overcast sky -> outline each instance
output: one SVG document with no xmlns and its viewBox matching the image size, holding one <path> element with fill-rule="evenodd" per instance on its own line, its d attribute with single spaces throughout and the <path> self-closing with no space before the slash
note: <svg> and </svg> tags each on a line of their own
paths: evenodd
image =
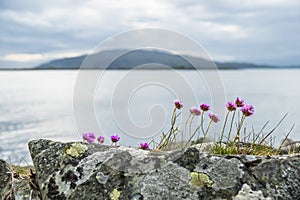
<svg viewBox="0 0 300 200">
<path fill-rule="evenodd" d="M 31 67 L 52 59 L 75 56 L 87 53 L 108 37 L 126 31 L 138 28 L 166 28 L 182 33 L 190 37 L 203 46 L 213 59 L 220 61 L 243 61 L 263 64 L 284 65 L 300 65 L 300 0 L 294 0 L 198 0 L 147 0 L 143 1 L 89 0 L 50 0 L 46 1 L 30 0 L 0 0 L 0 67 Z"/>
</svg>

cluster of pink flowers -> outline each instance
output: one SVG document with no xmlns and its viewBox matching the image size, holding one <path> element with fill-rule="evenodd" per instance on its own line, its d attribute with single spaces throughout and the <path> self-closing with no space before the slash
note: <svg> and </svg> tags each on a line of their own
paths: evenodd
<svg viewBox="0 0 300 200">
<path fill-rule="evenodd" d="M 92 132 L 86 132 L 88 133 L 83 133 L 83 135 L 82 136 L 85 141 L 89 143 L 93 143 L 95 141 L 96 137 L 94 133 Z M 110 138 L 113 144 L 117 144 L 117 143 L 120 139 L 121 138 L 117 135 L 111 135 Z M 151 149 L 150 148 L 148 143 L 146 142 L 140 144 L 140 149 L 147 150 Z M 100 136 L 96 138 L 98 139 L 97 140 L 99 144 L 100 144 L 104 143 L 104 138 L 105 140 L 104 136 Z"/>
<path fill-rule="evenodd" d="M 230 111 L 234 111 L 238 108 L 237 107 L 236 103 L 232 102 L 228 102 L 226 105 L 226 106 L 229 112 Z"/>
<path fill-rule="evenodd" d="M 190 110 L 191 114 L 197 116 L 201 114 L 201 110 L 200 109 L 196 107 L 194 107 L 190 108 Z"/>
<path fill-rule="evenodd" d="M 182 101 L 177 99 L 178 100 L 174 100 L 174 102 L 175 108 L 180 109 L 183 107 L 183 102 Z"/>
<path fill-rule="evenodd" d="M 228 111 L 234 111 L 239 107 L 241 108 L 241 112 L 246 116 L 250 116 L 254 114 L 254 107 L 250 104 L 245 104 L 244 100 L 239 98 L 238 96 L 235 101 L 236 102 L 228 102 L 226 105 Z"/>
<path fill-rule="evenodd" d="M 83 133 L 82 138 L 83 136 L 83 139 L 89 143 L 93 143 L 96 138 L 95 134 L 93 132 L 89 132 L 87 133 Z M 99 136 L 97 139 L 98 143 L 101 144 L 104 142 L 104 138 L 103 136 Z"/>
<path fill-rule="evenodd" d="M 150 148 L 148 143 L 146 142 L 144 143 L 140 143 L 140 149 L 147 150 L 151 149 Z"/>
<path fill-rule="evenodd" d="M 197 116 L 203 114 L 205 114 L 203 113 L 210 110 L 210 105 L 204 103 L 200 105 L 198 109 L 198 107 L 194 107 L 190 108 L 190 113 L 195 116 Z M 209 118 L 214 122 L 217 123 L 219 120 L 220 122 L 220 120 L 217 114 L 216 114 L 212 112 L 208 114 Z"/>
<path fill-rule="evenodd" d="M 239 107 L 243 107 L 244 105 L 244 100 L 239 98 L 238 96 L 235 101 L 236 106 Z"/>
<path fill-rule="evenodd" d="M 246 105 L 248 104 L 244 105 L 241 109 L 241 110 L 245 116 L 250 116 L 254 114 L 254 107 L 250 104 Z"/>
<path fill-rule="evenodd" d="M 117 135 L 114 135 L 110 136 L 111 140 L 113 143 L 117 143 L 120 139 L 121 138 Z"/>
<path fill-rule="evenodd" d="M 204 111 L 208 111 L 210 108 L 211 107 L 207 104 L 201 104 L 200 107 L 201 110 Z"/>
<path fill-rule="evenodd" d="M 244 100 L 238 97 L 237 97 L 235 101 L 233 102 L 229 101 L 226 105 L 227 110 L 230 111 L 235 111 L 239 106 L 241 109 L 242 113 L 246 116 L 250 116 L 254 114 L 254 107 L 250 104 L 245 104 Z M 203 105 L 202 103 L 198 109 L 198 107 L 194 107 L 190 108 L 190 113 L 195 116 L 198 116 L 202 114 L 205 112 L 210 110 L 210 105 L 203 103 Z M 220 121 L 218 115 L 212 112 L 208 114 L 208 115 L 211 120 L 216 123 Z M 178 100 L 174 100 L 175 108 L 180 109 L 184 106 L 183 105 L 182 101 Z"/>
<path fill-rule="evenodd" d="M 83 136 L 83 139 L 89 143 L 93 143 L 96 138 L 96 137 L 94 133 L 92 132 L 86 132 L 88 133 L 83 133 L 82 138 Z M 121 138 L 117 135 L 112 135 L 111 137 L 111 141 L 114 143 L 118 142 L 120 139 Z M 99 136 L 98 138 L 97 136 L 97 140 L 99 144 L 105 143 L 104 142 L 105 139 L 104 136 Z"/>
<path fill-rule="evenodd" d="M 210 114 L 208 115 L 211 120 L 216 123 L 220 121 L 220 117 L 219 119 L 218 115 L 215 114 L 211 112 L 212 113 L 208 113 Z"/>
<path fill-rule="evenodd" d="M 244 100 L 238 97 L 237 97 L 235 101 L 233 102 L 229 101 L 226 105 L 227 110 L 231 112 L 232 111 L 236 111 L 239 107 L 245 118 L 246 117 L 254 114 L 254 107 L 250 104 L 245 104 Z M 191 115 L 197 116 L 201 115 L 201 120 L 203 120 L 203 117 L 204 113 L 210 110 L 210 105 L 203 103 L 198 107 L 194 107 L 190 108 L 190 111 Z M 87 132 L 82 135 L 83 139 L 89 143 L 93 143 L 96 138 L 98 142 L 100 144 L 104 143 L 105 138 L 102 136 L 96 137 L 94 133 L 92 132 Z M 220 119 L 216 113 L 210 112 L 208 115 L 209 119 L 210 117 L 211 122 L 217 123 L 221 120 Z M 174 104 L 175 108 L 174 113 L 176 109 L 180 110 L 183 106 L 183 102 L 180 100 L 174 100 Z M 117 143 L 120 139 L 121 138 L 117 135 L 111 135 L 110 138 L 113 144 L 117 144 Z M 139 149 L 148 150 L 150 149 L 148 142 L 143 142 L 145 143 L 140 143 Z M 208 126 L 207 130 L 207 132 L 209 128 Z"/>
<path fill-rule="evenodd" d="M 104 136 L 99 136 L 97 139 L 100 144 L 104 143 Z"/>
<path fill-rule="evenodd" d="M 83 139 L 89 143 L 93 143 L 96 138 L 95 134 L 92 132 L 87 132 L 89 133 L 84 133 L 83 135 Z"/>
</svg>

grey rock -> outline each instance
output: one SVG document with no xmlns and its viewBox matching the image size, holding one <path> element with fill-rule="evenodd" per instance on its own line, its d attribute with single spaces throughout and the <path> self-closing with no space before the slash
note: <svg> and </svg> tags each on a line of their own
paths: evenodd
<svg viewBox="0 0 300 200">
<path fill-rule="evenodd" d="M 64 143 L 47 140 L 34 140 L 29 143 L 29 148 L 36 171 L 36 180 L 42 193 L 42 199 L 118 199 L 122 200 L 157 199 L 235 199 L 300 199 L 300 157 L 296 155 L 271 157 L 238 155 L 230 156 L 219 156 L 202 153 L 196 148 L 191 147 L 184 151 L 179 150 L 166 152 L 148 151 L 134 148 L 110 146 L 77 142 L 73 143 Z"/>
<path fill-rule="evenodd" d="M 7 163 L 3 160 L 0 159 L 0 194 L 2 198 L 9 190 L 10 188 L 11 179 L 11 175 L 9 173 L 9 167 Z"/>
<path fill-rule="evenodd" d="M 28 177 L 24 177 L 15 170 L 19 168 L 18 167 L 14 167 L 14 168 L 4 161 L 0 159 L 0 195 L 2 200 L 13 200 L 11 199 L 19 200 L 28 199 L 35 200 L 39 200 L 39 191 L 32 187 L 31 186 L 35 183 L 29 182 L 31 181 Z"/>
<path fill-rule="evenodd" d="M 300 199 L 300 155 L 295 155 L 292 157 L 279 157 L 276 159 L 263 160 L 260 164 L 252 168 L 252 175 L 256 180 L 257 183 L 253 182 L 256 188 L 263 191 L 264 195 L 269 195 L 275 199 Z"/>
</svg>

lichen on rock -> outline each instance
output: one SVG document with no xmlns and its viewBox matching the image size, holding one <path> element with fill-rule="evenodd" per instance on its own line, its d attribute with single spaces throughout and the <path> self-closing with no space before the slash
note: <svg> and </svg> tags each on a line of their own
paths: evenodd
<svg viewBox="0 0 300 200">
<path fill-rule="evenodd" d="M 45 140 L 37 140 L 29 143 L 29 147 L 36 172 L 36 180 L 42 195 L 42 199 L 48 200 L 53 199 L 91 199 L 148 200 L 154 199 L 158 200 L 205 199 L 209 200 L 216 199 L 253 199 L 253 195 L 262 199 L 285 199 L 289 200 L 300 199 L 300 155 L 272 157 L 238 155 L 220 156 L 203 153 L 195 148 L 189 148 L 184 151 L 170 151 L 166 152 L 148 151 L 126 147 L 114 147 L 105 145 L 74 143 L 64 143 Z"/>
<path fill-rule="evenodd" d="M 88 149 L 88 147 L 80 143 L 72 143 L 71 146 L 71 148 L 70 146 L 67 150 L 66 148 L 66 153 L 71 156 L 73 157 L 77 157 L 81 155 L 83 153 Z"/>
<path fill-rule="evenodd" d="M 208 175 L 204 173 L 192 172 L 189 174 L 191 175 L 191 179 L 189 183 L 192 186 L 203 187 L 207 187 L 212 185 L 213 183 L 212 179 L 211 181 Z"/>
<path fill-rule="evenodd" d="M 101 184 L 105 184 L 107 181 L 109 177 L 109 176 L 106 175 L 101 172 L 98 172 L 96 176 L 97 181 Z"/>
<path fill-rule="evenodd" d="M 110 194 L 110 196 L 111 200 L 119 200 L 120 196 L 120 192 L 116 189 L 114 189 Z"/>
<path fill-rule="evenodd" d="M 256 199 L 263 200 L 271 200 L 271 198 L 269 197 L 264 197 L 262 191 L 258 190 L 259 191 L 253 191 L 249 185 L 245 184 L 244 184 L 239 192 L 233 199 L 234 200 L 258 200 Z"/>
</svg>

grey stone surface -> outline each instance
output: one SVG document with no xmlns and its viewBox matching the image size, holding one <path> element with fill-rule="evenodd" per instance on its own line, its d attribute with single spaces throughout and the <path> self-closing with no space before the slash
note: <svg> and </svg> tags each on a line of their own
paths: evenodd
<svg viewBox="0 0 300 200">
<path fill-rule="evenodd" d="M 125 147 L 117 147 L 77 142 L 73 143 L 63 143 L 46 140 L 34 140 L 29 143 L 29 148 L 36 171 L 36 179 L 41 190 L 43 199 L 118 199 L 123 200 L 158 199 L 234 199 L 238 200 L 247 199 L 300 199 L 300 156 L 296 155 L 291 156 L 265 157 L 237 155 L 233 156 L 217 156 L 199 152 L 197 148 L 190 148 L 183 152 L 179 150 L 166 152 L 148 151 Z"/>
<path fill-rule="evenodd" d="M 258 184 L 255 185 L 257 189 L 260 189 L 265 195 L 272 194 L 272 197 L 276 199 L 290 199 L 292 195 L 294 199 L 300 199 L 300 156 L 296 156 L 292 158 L 282 157 L 275 160 L 274 159 L 264 160 L 263 162 L 252 168 L 252 175 L 256 180 Z"/>
<path fill-rule="evenodd" d="M 0 159 L 0 194 L 2 198 L 8 191 L 10 187 L 10 180 L 11 175 L 9 173 L 9 169 L 8 165 L 5 161 Z"/>
<path fill-rule="evenodd" d="M 31 182 L 30 177 L 24 176 L 17 172 L 18 167 L 15 166 L 14 168 L 11 166 L 6 162 L 0 159 L 0 196 L 2 200 L 20 200 L 27 199 L 36 200 L 40 199 L 38 195 L 39 195 L 39 193 L 33 186 L 34 182 Z"/>
</svg>

